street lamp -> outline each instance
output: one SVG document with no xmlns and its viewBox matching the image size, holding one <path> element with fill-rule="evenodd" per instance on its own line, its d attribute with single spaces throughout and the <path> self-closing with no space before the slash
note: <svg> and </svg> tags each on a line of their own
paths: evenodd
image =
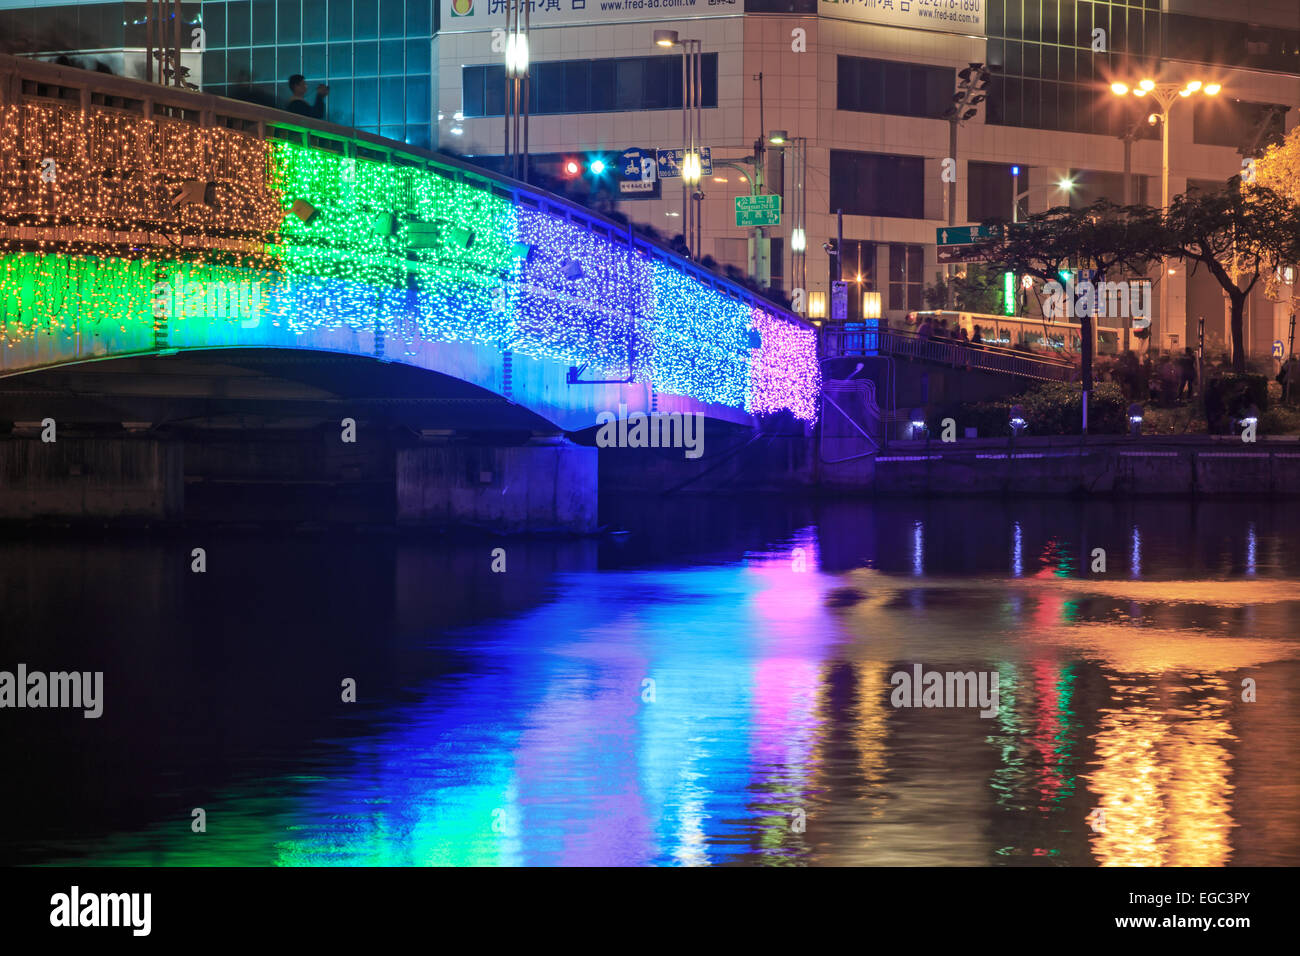
<svg viewBox="0 0 1300 956">
<path fill-rule="evenodd" d="M 1013 208 L 1012 223 L 1018 223 L 1018 215 L 1020 200 L 1026 197 L 1036 189 L 1059 189 L 1068 195 L 1075 186 L 1075 181 L 1067 177 L 1063 177 L 1055 183 L 1040 184 L 1028 187 L 1022 191 L 1018 189 L 1020 170 L 1019 165 L 1013 165 L 1012 169 L 1013 181 Z"/>
<path fill-rule="evenodd" d="M 1219 83 L 1204 84 L 1198 80 L 1191 80 L 1184 84 L 1170 83 L 1157 83 L 1149 78 L 1144 78 L 1133 88 L 1120 81 L 1113 82 L 1110 87 L 1113 94 L 1121 96 L 1130 94 L 1140 98 L 1150 95 L 1160 107 L 1160 112 L 1151 114 L 1149 122 L 1159 121 L 1161 125 L 1162 153 L 1162 213 L 1167 214 L 1169 206 L 1169 119 L 1172 106 L 1180 99 L 1186 99 L 1199 92 L 1208 96 L 1215 96 L 1223 89 Z M 1168 331 L 1169 291 L 1164 289 L 1161 298 L 1160 332 L 1165 335 Z M 1161 259 L 1162 275 L 1167 271 L 1167 259 Z"/>
<path fill-rule="evenodd" d="M 807 152 L 807 138 L 800 136 L 791 137 L 787 130 L 771 130 L 768 135 L 768 143 L 772 146 L 790 151 L 793 159 L 792 179 L 793 183 L 793 200 L 790 216 L 791 278 L 796 288 L 806 288 L 806 198 L 805 187 Z"/>
<path fill-rule="evenodd" d="M 692 204 L 693 187 L 699 184 L 702 172 L 700 148 L 702 144 L 702 57 L 700 40 L 680 37 L 678 31 L 663 29 L 653 32 L 653 43 L 662 48 L 681 46 L 683 95 L 682 112 L 682 160 L 680 172 L 683 183 L 682 200 L 683 238 L 688 248 L 688 257 L 700 259 L 701 228 L 699 203 L 703 193 L 695 192 Z"/>
<path fill-rule="evenodd" d="M 509 164 L 508 175 L 527 182 L 528 172 L 528 152 L 530 83 L 529 64 L 529 34 L 531 3 L 524 7 L 522 0 L 507 0 L 506 9 L 504 144 L 503 156 Z M 453 133 L 460 134 L 454 127 Z"/>
</svg>

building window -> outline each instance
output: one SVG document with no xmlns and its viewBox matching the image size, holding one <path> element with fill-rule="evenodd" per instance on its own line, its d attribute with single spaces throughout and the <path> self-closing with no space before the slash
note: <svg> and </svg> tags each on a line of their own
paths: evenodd
<svg viewBox="0 0 1300 956">
<path fill-rule="evenodd" d="M 1248 151 L 1253 155 L 1253 151 L 1280 141 L 1285 136 L 1284 119 L 1286 108 L 1219 98 L 1211 99 L 1199 99 L 1193 103 L 1193 139 L 1198 144 L 1230 147 Z"/>
<path fill-rule="evenodd" d="M 431 101 L 431 42 L 435 10 L 432 0 L 381 0 L 374 2 L 343 0 L 241 0 L 228 3 L 213 0 L 202 4 L 202 23 L 206 32 L 203 85 L 206 91 L 281 107 L 290 99 L 286 82 L 290 74 L 303 73 L 309 85 L 309 101 L 318 82 L 332 88 L 325 107 L 325 120 L 427 146 L 434 140 Z"/>
<path fill-rule="evenodd" d="M 648 110 L 680 109 L 682 98 L 681 58 L 677 56 L 651 56 L 612 59 L 555 61 L 534 64 L 530 93 L 530 112 L 534 115 L 552 115 L 594 112 L 626 112 Z M 462 110 L 465 117 L 487 117 L 504 115 L 504 65 L 463 66 L 462 73 Z M 717 108 L 717 53 L 706 53 L 701 58 L 702 102 L 705 108 Z"/>
<path fill-rule="evenodd" d="M 889 245 L 889 307 L 894 310 L 917 311 L 921 309 L 922 299 L 923 267 L 923 247 L 919 245 L 909 245 L 893 243 Z"/>
<path fill-rule="evenodd" d="M 968 199 L 967 220 L 974 223 L 995 219 L 1010 219 L 1012 212 L 1012 194 L 1015 180 L 1012 174 L 1012 165 L 970 161 L 967 166 Z M 1028 184 L 1028 166 L 1021 164 L 1020 189 L 1024 190 Z M 1024 210 L 1022 201 L 1022 215 Z"/>
<path fill-rule="evenodd" d="M 917 157 L 833 150 L 830 155 L 830 213 L 842 210 L 844 214 L 919 219 L 924 219 L 924 159 Z"/>
<path fill-rule="evenodd" d="M 876 243 L 863 240 L 843 240 L 842 278 L 847 282 L 847 321 L 860 321 L 863 316 L 863 294 L 878 291 Z M 833 259 L 828 258 L 831 281 L 835 279 L 835 264 Z"/>
<path fill-rule="evenodd" d="M 955 72 L 947 68 L 839 55 L 837 67 L 837 108 L 843 110 L 920 117 L 941 118 L 951 104 L 955 85 Z"/>
</svg>

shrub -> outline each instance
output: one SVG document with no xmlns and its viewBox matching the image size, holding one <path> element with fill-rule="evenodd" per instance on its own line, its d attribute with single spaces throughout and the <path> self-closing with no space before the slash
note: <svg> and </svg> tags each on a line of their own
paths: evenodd
<svg viewBox="0 0 1300 956">
<path fill-rule="evenodd" d="M 945 406 L 933 413 L 928 425 L 931 436 L 941 436 L 943 419 L 951 417 L 956 423 L 958 439 L 964 437 L 966 428 L 976 428 L 978 437 L 1000 437 L 1010 435 L 1009 416 L 1010 401 L 991 401 L 987 402 L 957 403 Z"/>
<path fill-rule="evenodd" d="M 1058 435 L 1079 434 L 1081 430 L 1081 389 L 1077 384 L 1047 383 L 1033 388 L 1018 397 L 989 402 L 961 403 L 945 406 L 933 413 L 928 424 L 932 436 L 941 435 L 943 418 L 952 417 L 957 425 L 959 439 L 966 428 L 975 427 L 979 437 L 1004 437 L 1010 435 L 1010 409 L 1013 404 L 1021 404 L 1025 415 L 1028 435 Z M 1089 396 L 1089 434 L 1124 434 L 1126 430 L 1127 400 L 1120 386 L 1114 383 L 1097 383 Z"/>
<path fill-rule="evenodd" d="M 1231 419 L 1240 416 L 1243 411 L 1253 403 L 1262 414 L 1268 410 L 1268 378 L 1261 374 L 1247 373 L 1243 374 L 1227 373 L 1208 379 L 1204 384 L 1204 397 L 1207 422 L 1212 433 L 1224 433 L 1230 430 Z"/>
<path fill-rule="evenodd" d="M 1300 433 L 1300 412 L 1295 409 L 1279 406 L 1262 413 L 1259 420 L 1258 433 L 1266 435 L 1294 435 Z"/>
<path fill-rule="evenodd" d="M 1023 406 L 1029 435 L 1067 435 L 1080 433 L 1082 421 L 1082 394 L 1079 386 L 1065 383 L 1048 383 L 1034 388 L 1023 395 L 1019 403 Z M 1094 434 L 1123 434 L 1125 430 L 1127 404 L 1122 388 L 1114 382 L 1096 383 L 1089 397 L 1089 433 Z"/>
</svg>

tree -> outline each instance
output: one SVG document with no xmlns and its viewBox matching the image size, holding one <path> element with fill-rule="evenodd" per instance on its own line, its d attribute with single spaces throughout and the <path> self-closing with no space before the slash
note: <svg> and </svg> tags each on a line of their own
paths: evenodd
<svg viewBox="0 0 1300 956">
<path fill-rule="evenodd" d="M 1287 197 L 1261 185 L 1244 186 L 1239 175 L 1228 182 L 1225 190 L 1210 192 L 1197 191 L 1175 197 L 1169 209 L 1166 225 L 1170 253 L 1193 263 L 1192 271 L 1202 264 L 1222 287 L 1230 302 L 1233 367 L 1238 374 L 1246 371 L 1243 318 L 1246 300 L 1262 276 L 1268 276 L 1300 255 L 1300 206 Z"/>
<path fill-rule="evenodd" d="M 1300 127 L 1296 127 L 1282 142 L 1269 146 L 1262 156 L 1255 161 L 1255 185 L 1261 188 L 1268 189 L 1293 201 L 1300 204 Z"/>
<path fill-rule="evenodd" d="M 940 275 L 935 284 L 926 288 L 924 295 L 926 303 L 931 309 L 943 309 L 948 301 L 948 292 L 951 285 L 956 308 L 961 311 L 980 313 L 994 313 L 1001 310 L 1003 294 L 1001 276 L 988 267 L 971 264 L 964 273 L 959 272 L 950 282 Z"/>
<path fill-rule="evenodd" d="M 1269 146 L 1255 162 L 1255 185 L 1272 191 L 1300 205 L 1300 127 L 1296 127 L 1282 142 Z M 1281 301 L 1282 285 L 1277 270 L 1264 276 L 1266 296 L 1275 301 Z M 1293 283 L 1290 288 L 1291 302 L 1291 313 L 1295 313 L 1300 302 L 1300 283 Z M 1293 256 L 1292 260 L 1300 260 L 1300 256 Z"/>
<path fill-rule="evenodd" d="M 1132 274 L 1144 274 L 1151 262 L 1159 258 L 1167 242 L 1159 211 L 1147 206 L 1120 206 L 1103 199 L 1079 210 L 1060 206 L 1031 216 L 1023 223 L 1004 228 L 1003 235 L 982 245 L 981 250 L 997 266 L 1019 274 L 1029 274 L 1048 282 L 1059 282 L 1060 273 L 1073 265 L 1094 270 L 1096 283 L 1102 283 L 1118 266 Z M 1079 317 L 1082 352 L 1081 375 L 1083 392 L 1092 392 L 1094 307 L 1080 309 Z"/>
</svg>

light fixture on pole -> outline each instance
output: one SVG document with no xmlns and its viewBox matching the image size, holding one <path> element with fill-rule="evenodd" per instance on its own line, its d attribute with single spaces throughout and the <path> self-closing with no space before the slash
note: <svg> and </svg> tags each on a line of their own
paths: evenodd
<svg viewBox="0 0 1300 956">
<path fill-rule="evenodd" d="M 793 160 L 791 174 L 793 189 L 792 202 L 789 211 L 790 233 L 791 269 L 790 276 L 793 287 L 806 289 L 806 201 L 805 187 L 807 138 L 800 136 L 791 137 L 786 130 L 771 130 L 768 135 L 767 141 L 769 145 L 789 152 Z"/>
<path fill-rule="evenodd" d="M 696 188 L 701 180 L 702 96 L 701 40 L 682 38 L 676 30 L 660 29 L 653 32 L 654 45 L 663 48 L 682 47 L 682 108 L 682 160 L 681 164 L 683 237 L 690 258 L 700 259 L 700 213 L 699 202 L 703 198 Z"/>
<path fill-rule="evenodd" d="M 986 92 L 992 76 L 982 63 L 975 62 L 957 72 L 958 82 L 956 91 L 952 97 L 952 105 L 943 116 L 950 123 L 948 157 L 955 165 L 957 154 L 957 127 L 978 115 L 978 105 L 986 99 Z M 955 174 L 947 185 L 948 226 L 956 226 L 956 183 Z M 948 279 L 947 285 L 948 305 L 951 305 L 953 268 L 950 263 L 946 268 Z"/>
<path fill-rule="evenodd" d="M 1110 87 L 1112 93 L 1118 96 L 1133 95 L 1140 98 L 1150 95 L 1160 107 L 1160 111 L 1150 115 L 1158 118 L 1161 125 L 1162 153 L 1161 196 L 1161 212 L 1167 214 L 1169 206 L 1169 123 L 1171 108 L 1179 99 L 1186 99 L 1199 92 L 1208 96 L 1215 96 L 1223 89 L 1219 83 L 1204 83 L 1199 80 L 1192 80 L 1183 84 L 1173 83 L 1159 83 L 1149 78 L 1144 78 L 1131 88 L 1126 83 L 1119 81 L 1113 82 Z M 1160 334 L 1168 334 L 1170 290 L 1162 289 L 1160 308 Z M 1167 259 L 1161 259 L 1161 275 L 1167 274 Z"/>
<path fill-rule="evenodd" d="M 503 154 L 506 174 L 526 182 L 528 178 L 530 78 L 529 63 L 529 34 L 531 2 L 525 4 L 524 0 L 505 0 L 506 12 L 505 79 L 505 130 Z"/>
<path fill-rule="evenodd" d="M 1054 183 L 1049 183 L 1030 186 L 1023 190 L 1018 189 L 1021 170 L 1020 165 L 1015 165 L 1011 167 L 1013 179 L 1013 198 L 1012 223 L 1019 223 L 1018 217 L 1020 201 L 1028 196 L 1034 191 L 1040 189 L 1059 189 L 1068 195 L 1074 187 L 1075 181 L 1066 176 Z"/>
</svg>

